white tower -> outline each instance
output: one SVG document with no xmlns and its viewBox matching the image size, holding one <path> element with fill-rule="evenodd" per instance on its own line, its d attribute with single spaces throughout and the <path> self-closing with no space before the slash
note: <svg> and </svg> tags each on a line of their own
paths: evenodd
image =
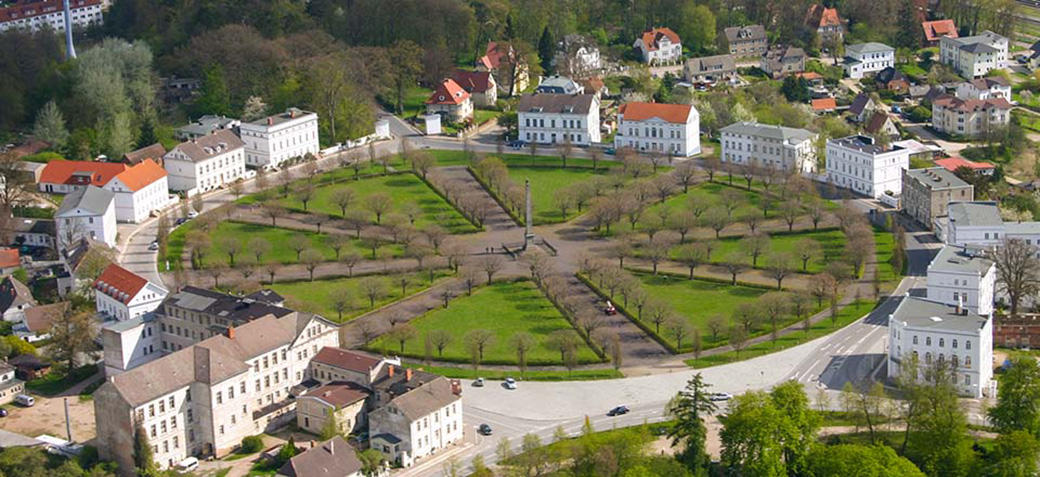
<svg viewBox="0 0 1040 477">
<path fill-rule="evenodd" d="M 72 24 L 69 0 L 64 0 L 64 20 L 65 24 L 66 46 L 67 47 L 66 56 L 67 60 L 76 58 L 76 54 L 73 42 L 72 29 Z"/>
</svg>

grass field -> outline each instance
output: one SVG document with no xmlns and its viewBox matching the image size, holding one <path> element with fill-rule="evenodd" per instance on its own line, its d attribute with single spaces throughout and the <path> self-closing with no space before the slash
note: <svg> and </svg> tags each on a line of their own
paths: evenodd
<svg viewBox="0 0 1040 477">
<path fill-rule="evenodd" d="M 420 369 L 450 378 L 463 379 L 474 379 L 482 377 L 488 380 L 503 380 L 509 376 L 519 380 L 536 381 L 575 381 L 613 379 L 624 377 L 621 373 L 612 369 L 580 369 L 572 371 L 553 371 L 533 370 L 529 369 L 522 374 L 518 370 L 509 371 L 466 368 L 421 366 L 415 366 Z"/>
<path fill-rule="evenodd" d="M 801 271 L 801 261 L 798 257 L 800 241 L 807 239 L 814 240 L 819 243 L 823 252 L 822 257 L 808 262 L 807 267 L 807 273 L 820 273 L 829 262 L 841 259 L 846 241 L 844 234 L 838 228 L 787 234 L 777 234 L 770 237 L 771 251 L 789 253 L 796 259 L 798 271 Z M 712 253 L 712 263 L 720 263 L 728 261 L 735 255 L 741 255 L 740 238 L 725 238 L 717 241 L 717 247 Z M 766 253 L 757 261 L 759 267 L 766 266 Z"/>
<path fill-rule="evenodd" d="M 762 215 L 761 201 L 762 197 L 760 193 L 741 188 L 731 187 L 717 183 L 710 183 L 706 182 L 691 188 L 687 193 L 677 194 L 666 200 L 663 204 L 659 203 L 650 207 L 644 212 L 643 217 L 654 217 L 659 208 L 666 207 L 672 210 L 683 210 L 688 202 L 692 200 L 712 206 L 722 204 L 724 200 L 722 192 L 726 190 L 735 191 L 734 197 L 740 197 L 742 204 L 732 212 L 735 219 L 751 213 Z M 773 217 L 777 216 L 776 206 L 770 209 L 768 217 Z M 746 185 L 742 180 L 739 185 Z"/>
<path fill-rule="evenodd" d="M 338 322 L 346 321 L 372 310 L 427 289 L 431 286 L 428 273 L 409 273 L 394 275 L 378 275 L 366 277 L 341 278 L 281 283 L 276 283 L 269 287 L 285 297 L 291 308 L 316 313 Z M 371 281 L 375 281 L 381 284 L 382 290 L 381 296 L 376 299 L 373 308 L 371 301 L 362 289 L 362 285 Z M 340 315 L 334 304 L 339 298 L 347 297 L 347 308 Z M 448 276 L 443 272 L 434 272 L 434 284 Z M 406 282 L 404 290 L 401 285 L 402 277 Z"/>
<path fill-rule="evenodd" d="M 382 337 L 370 345 L 370 349 L 395 353 L 414 358 L 422 358 L 425 353 L 424 343 L 426 334 L 433 330 L 447 330 L 453 338 L 440 357 L 434 349 L 433 354 L 434 359 L 467 363 L 472 361 L 464 337 L 470 330 L 483 329 L 491 331 L 494 336 L 493 342 L 485 349 L 483 363 L 512 365 L 517 363 L 516 354 L 509 341 L 510 337 L 520 332 L 527 332 L 534 336 L 536 344 L 528 353 L 528 365 L 562 365 L 559 353 L 546 345 L 546 337 L 556 330 L 571 330 L 571 326 L 559 312 L 530 281 L 517 281 L 512 282 L 498 282 L 476 289 L 472 296 L 462 296 L 452 301 L 449 307 L 434 310 L 410 322 L 418 332 L 416 337 L 407 342 L 403 353 L 396 341 L 386 336 Z M 582 342 L 577 355 L 579 363 L 599 362 L 598 356 Z"/>
<path fill-rule="evenodd" d="M 596 176 L 605 175 L 606 170 L 594 171 L 590 169 L 570 167 L 566 168 L 549 168 L 519 167 L 512 166 L 508 168 L 510 179 L 522 185 L 525 179 L 530 179 L 534 219 L 534 225 L 539 225 L 565 222 L 579 215 L 577 209 L 573 207 L 569 210 L 566 217 L 562 215 L 560 209 L 555 206 L 555 194 L 560 190 L 571 186 L 576 183 L 588 180 Z M 586 206 L 581 213 L 588 211 Z"/>
<path fill-rule="evenodd" d="M 874 228 L 875 251 L 879 276 L 881 282 L 886 283 L 898 281 L 902 275 L 902 270 L 894 270 L 891 263 L 894 246 L 894 238 L 892 234 L 879 228 Z"/>
</svg>

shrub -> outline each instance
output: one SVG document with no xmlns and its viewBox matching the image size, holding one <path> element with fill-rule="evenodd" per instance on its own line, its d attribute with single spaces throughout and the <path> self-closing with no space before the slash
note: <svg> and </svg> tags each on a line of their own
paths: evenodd
<svg viewBox="0 0 1040 477">
<path fill-rule="evenodd" d="M 239 452 L 245 454 L 250 454 L 260 452 L 263 448 L 263 441 L 260 435 L 255 435 L 253 436 L 248 436 L 243 439 L 241 445 Z"/>
</svg>

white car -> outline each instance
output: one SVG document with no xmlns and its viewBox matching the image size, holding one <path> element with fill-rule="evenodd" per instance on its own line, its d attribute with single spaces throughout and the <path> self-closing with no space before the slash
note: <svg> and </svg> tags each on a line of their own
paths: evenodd
<svg viewBox="0 0 1040 477">
<path fill-rule="evenodd" d="M 193 219 L 197 217 L 198 217 L 199 213 L 196 211 L 193 210 L 189 212 L 187 216 L 189 219 Z"/>
<path fill-rule="evenodd" d="M 733 398 L 732 394 L 724 392 L 718 392 L 710 394 L 709 398 L 712 401 L 727 401 Z"/>
<path fill-rule="evenodd" d="M 505 380 L 504 384 L 505 388 L 511 390 L 515 390 L 518 388 L 517 383 L 514 378 L 509 377 Z"/>
</svg>

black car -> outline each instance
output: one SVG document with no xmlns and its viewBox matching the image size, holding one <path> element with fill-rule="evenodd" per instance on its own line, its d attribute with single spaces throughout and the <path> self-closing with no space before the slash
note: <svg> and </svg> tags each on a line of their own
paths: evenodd
<svg viewBox="0 0 1040 477">
<path fill-rule="evenodd" d="M 175 222 L 175 225 L 181 225 L 187 222 L 188 220 L 188 219 L 184 217 L 180 217 L 182 218 L 178 218 Z"/>
<path fill-rule="evenodd" d="M 492 435 L 493 432 L 491 426 L 485 423 L 486 424 L 482 424 L 478 427 L 478 431 L 481 435 L 488 436 Z"/>
<path fill-rule="evenodd" d="M 614 408 L 608 411 L 607 415 L 612 417 L 626 414 L 631 410 L 626 406 L 622 405 Z"/>
</svg>

